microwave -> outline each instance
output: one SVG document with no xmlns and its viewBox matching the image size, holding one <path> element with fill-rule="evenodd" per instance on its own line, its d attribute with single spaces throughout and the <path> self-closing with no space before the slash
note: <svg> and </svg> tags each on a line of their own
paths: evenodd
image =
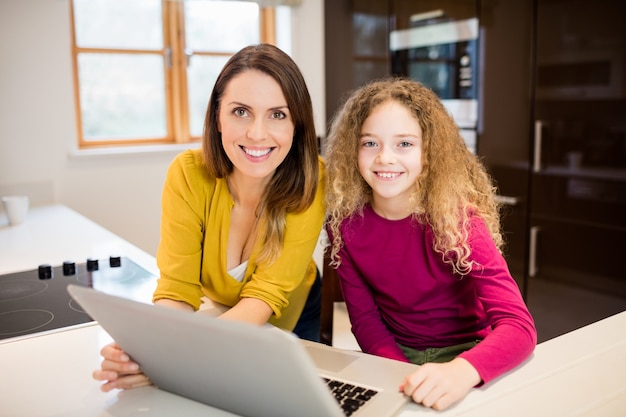
<svg viewBox="0 0 626 417">
<path fill-rule="evenodd" d="M 461 135 L 470 150 L 475 153 L 477 148 L 478 100 L 478 59 L 479 23 L 477 17 L 472 19 L 422 22 L 417 26 L 406 29 L 390 31 L 389 44 L 391 54 L 392 74 L 409 77 L 420 82 L 435 93 L 452 116 L 459 127 Z"/>
<path fill-rule="evenodd" d="M 537 68 L 536 91 L 537 99 L 576 100 L 615 99 L 626 97 L 624 88 L 626 79 L 623 54 L 621 50 L 605 50 L 568 52 L 537 58 Z"/>
</svg>

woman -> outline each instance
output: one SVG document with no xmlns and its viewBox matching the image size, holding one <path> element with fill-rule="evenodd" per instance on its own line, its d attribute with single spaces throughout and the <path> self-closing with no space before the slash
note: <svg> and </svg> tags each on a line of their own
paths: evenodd
<svg viewBox="0 0 626 417">
<path fill-rule="evenodd" d="M 176 157 L 168 171 L 163 191 L 161 237 L 157 258 L 160 276 L 153 298 L 155 304 L 191 311 L 200 310 L 203 299 L 213 305 L 222 306 L 220 318 L 262 325 L 268 322 L 310 340 L 319 340 L 319 274 L 312 256 L 323 223 L 324 213 L 322 187 L 323 166 L 319 156 L 310 97 L 302 74 L 289 56 L 274 46 L 262 44 L 243 48 L 228 61 L 217 78 L 208 106 L 201 150 L 188 150 Z M 115 344 L 104 346 L 102 368 L 94 372 L 94 378 L 103 381 L 102 391 L 141 386 L 151 383 L 135 363 Z"/>
</svg>

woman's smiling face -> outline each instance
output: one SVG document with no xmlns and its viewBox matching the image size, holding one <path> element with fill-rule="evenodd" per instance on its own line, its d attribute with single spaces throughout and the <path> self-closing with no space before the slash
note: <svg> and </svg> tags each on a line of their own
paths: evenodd
<svg viewBox="0 0 626 417">
<path fill-rule="evenodd" d="M 234 170 L 246 176 L 259 179 L 269 178 L 286 157 L 293 143 L 294 125 L 286 100 L 280 86 L 274 78 L 258 70 L 247 70 L 232 78 L 226 87 L 220 102 L 218 125 L 224 150 L 234 166 Z"/>
</svg>

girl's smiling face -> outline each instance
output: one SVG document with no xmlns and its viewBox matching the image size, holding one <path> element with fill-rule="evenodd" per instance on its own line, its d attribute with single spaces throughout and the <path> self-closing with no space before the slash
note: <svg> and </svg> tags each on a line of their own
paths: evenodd
<svg viewBox="0 0 626 417">
<path fill-rule="evenodd" d="M 374 210 L 385 217 L 394 219 L 406 217 L 409 213 L 409 197 L 415 189 L 417 179 L 422 170 L 422 131 L 418 121 L 408 109 L 400 103 L 394 100 L 389 100 L 375 107 L 362 125 L 358 153 L 358 164 L 359 170 L 364 179 L 373 190 L 373 198 L 372 205 Z"/>
<path fill-rule="evenodd" d="M 222 145 L 228 157 L 234 166 L 234 170 L 245 176 L 260 179 L 270 178 L 276 169 L 284 160 L 293 144 L 294 126 L 288 106 L 280 85 L 271 76 L 256 70 L 247 70 L 234 77 L 228 84 L 220 101 L 218 127 L 222 137 Z"/>
</svg>

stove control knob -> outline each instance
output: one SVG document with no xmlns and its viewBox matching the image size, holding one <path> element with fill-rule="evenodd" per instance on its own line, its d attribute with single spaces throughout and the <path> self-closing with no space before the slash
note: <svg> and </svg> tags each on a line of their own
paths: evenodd
<svg viewBox="0 0 626 417">
<path fill-rule="evenodd" d="M 53 272 L 52 268 L 50 264 L 43 264 L 38 266 L 38 274 L 40 280 L 49 279 L 53 278 Z"/>
<path fill-rule="evenodd" d="M 75 275 L 76 273 L 76 266 L 75 262 L 69 261 L 65 261 L 63 264 L 63 275 L 66 276 Z"/>
<path fill-rule="evenodd" d="M 114 268 L 122 266 L 121 265 L 121 257 L 117 256 L 111 256 L 109 260 L 110 267 Z"/>
<path fill-rule="evenodd" d="M 95 271 L 99 269 L 99 266 L 98 259 L 89 258 L 87 261 L 86 265 L 87 267 L 87 271 Z"/>
</svg>

